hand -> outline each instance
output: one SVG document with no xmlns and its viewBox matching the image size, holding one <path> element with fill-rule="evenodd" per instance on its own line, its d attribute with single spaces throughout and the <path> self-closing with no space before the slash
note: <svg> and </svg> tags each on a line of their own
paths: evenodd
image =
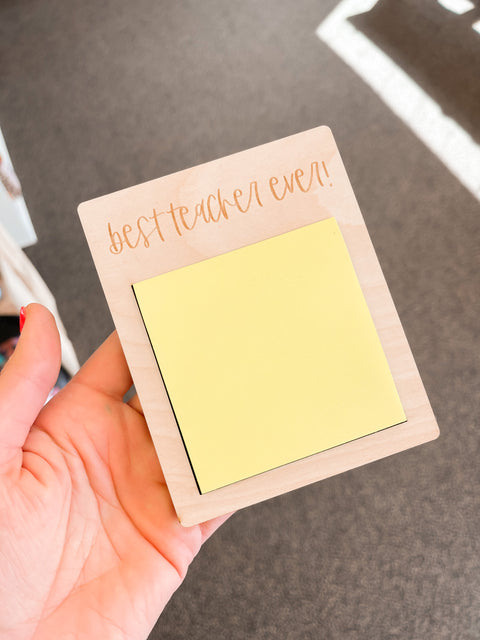
<svg viewBox="0 0 480 640">
<path fill-rule="evenodd" d="M 227 517 L 223 517 L 195 527 L 183 528 L 177 519 L 137 397 L 125 404 L 122 399 L 132 382 L 116 332 L 111 335 L 74 377 L 45 407 L 44 402 L 59 373 L 60 345 L 54 318 L 44 307 L 34 304 L 27 307 L 25 325 L 16 349 L 0 377 L 0 637 L 11 640 L 76 639 L 145 639 L 164 607 L 185 576 L 188 566 L 206 539 Z"/>
</svg>

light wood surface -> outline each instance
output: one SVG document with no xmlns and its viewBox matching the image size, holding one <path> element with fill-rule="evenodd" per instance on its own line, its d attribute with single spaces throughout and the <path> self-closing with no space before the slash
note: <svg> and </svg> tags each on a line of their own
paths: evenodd
<svg viewBox="0 0 480 640">
<path fill-rule="evenodd" d="M 179 519 L 186 526 L 238 509 L 431 440 L 438 436 L 438 428 L 415 363 L 331 132 L 326 126 L 315 129 L 86 202 L 79 205 L 79 214 L 152 436 Z M 381 341 L 407 417 L 407 422 L 219 489 L 201 495 L 198 490 L 132 290 L 132 284 L 165 272 L 188 265 L 332 216 L 338 221 Z"/>
</svg>

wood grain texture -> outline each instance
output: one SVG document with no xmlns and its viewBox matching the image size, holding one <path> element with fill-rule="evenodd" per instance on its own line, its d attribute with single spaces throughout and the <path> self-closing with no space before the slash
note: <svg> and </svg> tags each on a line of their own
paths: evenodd
<svg viewBox="0 0 480 640">
<path fill-rule="evenodd" d="M 252 504 L 434 439 L 438 434 L 438 428 L 415 363 L 331 132 L 326 126 L 287 138 L 83 203 L 79 207 L 79 214 L 113 318 L 125 353 L 177 514 L 182 524 L 191 525 Z M 384 350 L 407 417 L 407 422 L 205 494 L 199 493 L 135 299 L 131 285 L 147 278 L 206 259 L 332 216 L 338 221 Z M 206 214 L 207 204 L 211 204 L 211 215 Z"/>
</svg>

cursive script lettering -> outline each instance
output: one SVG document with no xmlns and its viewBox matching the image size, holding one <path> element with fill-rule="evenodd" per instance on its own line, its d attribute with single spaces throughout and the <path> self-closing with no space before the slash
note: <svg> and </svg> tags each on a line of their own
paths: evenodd
<svg viewBox="0 0 480 640">
<path fill-rule="evenodd" d="M 152 208 L 152 215 L 140 215 L 130 224 L 123 224 L 119 229 L 114 229 L 111 222 L 106 225 L 110 242 L 109 251 L 115 255 L 121 254 L 124 248 L 135 250 L 141 243 L 146 248 L 150 247 L 152 238 L 163 243 L 170 233 L 182 237 L 184 233 L 192 231 L 199 223 L 218 223 L 222 221 L 228 221 L 231 214 L 236 212 L 242 214 L 263 207 L 265 198 L 273 198 L 273 202 L 279 202 L 295 192 L 306 194 L 315 186 L 324 187 L 328 181 L 329 187 L 333 186 L 325 162 L 312 161 L 307 171 L 297 168 L 279 177 L 271 176 L 266 183 L 263 191 L 258 181 L 254 180 L 249 183 L 248 188 L 235 188 L 226 196 L 220 188 L 192 205 L 169 203 L 169 207 L 162 211 Z"/>
<path fill-rule="evenodd" d="M 315 181 L 322 187 L 325 186 L 321 176 L 321 170 L 317 161 L 313 161 L 310 166 L 310 172 L 307 185 L 303 180 L 305 174 L 303 170 L 299 168 L 287 175 L 282 176 L 283 180 L 279 180 L 276 176 L 272 176 L 269 181 L 270 190 L 276 201 L 281 201 L 285 198 L 287 194 L 292 194 L 297 188 L 303 193 L 307 193 L 312 187 Z M 322 168 L 327 178 L 329 175 L 324 162 L 322 162 Z M 277 189 L 279 184 L 282 185 Z"/>
</svg>

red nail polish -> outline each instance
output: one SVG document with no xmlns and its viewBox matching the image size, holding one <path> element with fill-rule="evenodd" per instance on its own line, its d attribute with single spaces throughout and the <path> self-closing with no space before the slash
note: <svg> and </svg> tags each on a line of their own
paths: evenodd
<svg viewBox="0 0 480 640">
<path fill-rule="evenodd" d="M 20 333 L 22 332 L 24 325 L 26 316 L 25 307 L 22 306 L 20 310 L 19 317 L 19 327 Z"/>
</svg>

